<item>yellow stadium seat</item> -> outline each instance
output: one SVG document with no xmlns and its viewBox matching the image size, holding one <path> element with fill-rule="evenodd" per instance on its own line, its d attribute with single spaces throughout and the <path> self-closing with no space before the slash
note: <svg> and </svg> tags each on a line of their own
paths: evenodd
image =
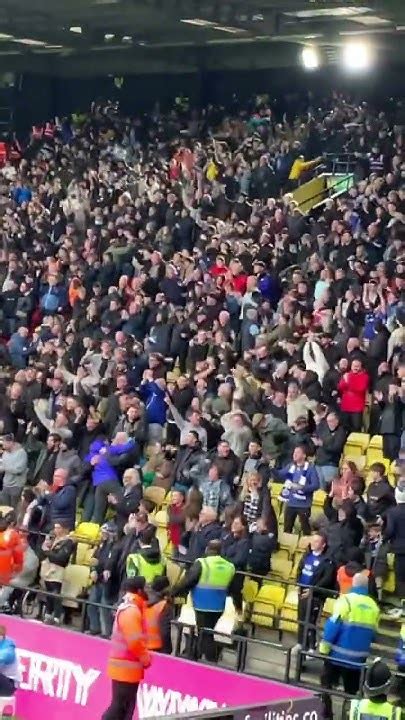
<svg viewBox="0 0 405 720">
<path fill-rule="evenodd" d="M 373 463 L 378 462 L 383 462 L 384 459 L 382 450 L 375 448 L 371 448 L 367 450 L 366 455 L 366 467 L 370 467 Z M 388 461 L 388 468 L 390 464 L 390 461 Z"/>
<path fill-rule="evenodd" d="M 266 586 L 263 586 L 260 590 L 256 600 L 253 604 L 253 610 L 251 620 L 254 625 L 258 625 L 261 627 L 266 627 L 270 628 L 274 626 L 274 622 L 277 612 L 276 606 L 271 601 L 266 599 L 266 594 L 262 592 Z"/>
<path fill-rule="evenodd" d="M 284 483 L 271 482 L 269 483 L 269 487 L 271 494 L 271 499 L 274 500 L 278 499 L 284 487 Z"/>
<path fill-rule="evenodd" d="M 298 588 L 296 587 L 289 587 L 283 603 L 283 607 L 286 608 L 286 607 L 291 608 L 297 608 L 298 606 L 298 598 L 299 600 L 298 592 Z"/>
<path fill-rule="evenodd" d="M 259 586 L 257 582 L 249 577 L 245 577 L 243 586 L 242 591 L 242 596 L 244 601 L 249 604 L 254 602 L 258 593 Z"/>
<path fill-rule="evenodd" d="M 297 547 L 299 538 L 298 535 L 292 533 L 280 532 L 278 538 L 280 549 L 287 550 L 290 558 L 292 557 Z"/>
<path fill-rule="evenodd" d="M 299 538 L 297 549 L 300 551 L 305 552 L 306 552 L 311 542 L 312 536 L 310 535 L 304 535 Z"/>
<path fill-rule="evenodd" d="M 288 549 L 286 548 L 282 548 L 277 551 L 273 553 L 271 557 L 273 561 L 274 560 L 281 560 L 283 559 L 288 561 L 290 558 L 290 554 Z"/>
<path fill-rule="evenodd" d="M 77 608 L 80 604 L 74 600 L 81 592 L 89 586 L 90 582 L 90 571 L 88 566 L 76 564 L 71 564 L 66 567 L 64 573 L 64 577 L 62 585 L 61 594 L 70 598 L 63 600 L 63 606 L 73 608 Z"/>
<path fill-rule="evenodd" d="M 164 501 L 166 493 L 165 489 L 161 487 L 156 486 L 152 486 L 145 489 L 143 494 L 145 499 L 152 502 L 159 508 L 161 507 Z"/>
<path fill-rule="evenodd" d="M 346 441 L 346 446 L 358 447 L 362 450 L 360 454 L 364 454 L 369 445 L 370 439 L 370 435 L 366 433 L 357 433 L 353 432 L 349 434 L 349 435 Z M 357 455 L 359 453 L 353 453 Z"/>
<path fill-rule="evenodd" d="M 73 538 L 74 537 L 81 541 L 87 541 L 90 543 L 97 544 L 100 538 L 100 527 L 98 524 L 89 522 L 83 522 L 78 525 L 73 534 Z"/>
<path fill-rule="evenodd" d="M 260 589 L 257 596 L 256 601 L 270 602 L 272 604 L 278 609 L 283 605 L 286 594 L 285 588 L 274 584 L 270 582 L 266 582 Z"/>
<path fill-rule="evenodd" d="M 292 560 L 287 560 L 283 558 L 277 559 L 272 557 L 271 566 L 271 570 L 270 575 L 277 579 L 288 580 L 290 577 L 293 566 Z"/>
<path fill-rule="evenodd" d="M 325 500 L 326 496 L 326 492 L 324 490 L 320 489 L 314 493 L 313 500 L 313 504 L 314 506 L 323 507 Z"/>
<path fill-rule="evenodd" d="M 363 455 L 362 448 L 361 446 L 357 445 L 351 445 L 347 443 L 344 447 L 343 452 L 344 457 L 350 456 L 356 463 L 356 457 L 360 457 Z"/>
<path fill-rule="evenodd" d="M 394 593 L 395 591 L 396 586 L 395 581 L 395 574 L 393 570 L 389 570 L 386 578 L 383 583 L 383 590 L 388 593 Z"/>
<path fill-rule="evenodd" d="M 368 448 L 372 448 L 382 450 L 383 448 L 383 439 L 381 435 L 375 435 L 371 437 Z"/>
<path fill-rule="evenodd" d="M 297 608 L 289 607 L 285 607 L 281 608 L 279 619 L 279 630 L 283 632 L 290 632 L 296 634 L 298 630 L 298 613 Z"/>
</svg>

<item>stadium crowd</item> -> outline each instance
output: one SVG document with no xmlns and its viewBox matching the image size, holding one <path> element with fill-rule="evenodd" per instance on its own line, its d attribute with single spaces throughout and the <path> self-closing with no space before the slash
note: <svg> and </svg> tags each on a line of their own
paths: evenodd
<svg viewBox="0 0 405 720">
<path fill-rule="evenodd" d="M 151 580 L 164 574 L 164 562 L 150 515 L 154 507 L 148 487 L 169 491 L 168 532 L 173 558 L 184 565 L 202 557 L 210 541 L 220 541 L 220 554 L 238 569 L 266 577 L 278 544 L 278 510 L 282 507 L 284 532 L 316 533 L 296 572 L 299 587 L 347 588 L 360 568 L 370 570 L 370 590 L 381 600 L 389 551 L 395 555 L 396 598 L 405 598 L 404 354 L 405 324 L 405 167 L 403 129 L 393 108 L 385 114 L 336 96 L 300 117 L 276 119 L 263 98 L 230 116 L 217 106 L 191 112 L 183 98 L 170 113 L 132 119 L 122 117 L 112 103 L 94 104 L 90 112 L 33 128 L 30 142 L 1 169 L 2 242 L 0 252 L 1 393 L 0 413 L 2 492 L 1 543 L 11 553 L 2 553 L 0 575 L 4 584 L 23 574 L 23 585 L 40 578 L 46 590 L 60 592 L 65 570 L 76 550 L 71 534 L 78 520 L 103 526 L 91 568 L 91 599 L 115 604 L 125 578 L 138 574 Z M 291 192 L 331 155 L 352 154 L 355 183 L 347 192 L 327 200 L 316 213 L 303 215 Z M 360 435 L 381 437 L 377 460 L 366 467 L 344 450 Z M 111 613 L 89 610 L 89 632 L 111 635 Z M 62 601 L 48 595 L 43 616 L 46 622 L 61 622 Z M 321 490 L 325 491 L 322 515 L 313 521 L 313 498 Z M 241 584 L 236 574 L 233 586 L 236 607 L 241 609 Z M 9 527 L 24 528 L 29 541 L 21 555 L 21 531 Z M 2 606 L 10 602 L 11 588 L 2 587 Z M 299 611 L 305 614 L 305 589 Z"/>
</svg>

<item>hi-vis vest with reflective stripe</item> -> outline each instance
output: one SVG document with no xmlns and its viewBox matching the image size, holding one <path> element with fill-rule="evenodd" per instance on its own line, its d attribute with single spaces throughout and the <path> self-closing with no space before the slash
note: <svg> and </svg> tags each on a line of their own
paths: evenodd
<svg viewBox="0 0 405 720">
<path fill-rule="evenodd" d="M 371 699 L 364 699 L 362 700 L 352 700 L 350 706 L 350 711 L 349 720 L 401 720 L 401 709 L 393 705 L 389 702 L 376 702 Z"/>
<path fill-rule="evenodd" d="M 199 581 L 191 593 L 193 602 L 194 609 L 202 611 L 220 612 L 224 611 L 228 588 L 235 574 L 235 568 L 233 564 L 220 556 L 209 556 L 207 557 L 198 559 L 202 569 Z"/>
<path fill-rule="evenodd" d="M 160 650 L 163 645 L 163 641 L 160 630 L 160 616 L 166 607 L 167 601 L 164 599 L 154 604 L 145 608 L 144 619 L 144 627 L 145 629 L 147 646 L 149 650 Z"/>
<path fill-rule="evenodd" d="M 128 555 L 126 565 L 126 573 L 128 578 L 139 576 L 145 578 L 146 583 L 151 583 L 155 577 L 159 577 L 163 575 L 165 570 L 165 566 L 163 562 L 153 563 L 148 562 L 140 553 Z"/>
<path fill-rule="evenodd" d="M 346 594 L 340 595 L 335 603 L 332 615 L 325 623 L 323 639 L 320 644 L 320 652 L 329 656 L 334 661 L 349 666 L 360 665 L 364 663 L 369 653 L 370 647 L 374 639 L 378 624 L 380 612 L 378 607 L 374 600 L 366 594 L 354 590 Z"/>
<path fill-rule="evenodd" d="M 108 665 L 108 676 L 113 680 L 131 683 L 138 683 L 144 678 L 144 667 L 149 661 L 143 624 L 144 619 L 141 608 L 127 598 L 125 598 L 117 610 L 113 627 Z"/>
</svg>

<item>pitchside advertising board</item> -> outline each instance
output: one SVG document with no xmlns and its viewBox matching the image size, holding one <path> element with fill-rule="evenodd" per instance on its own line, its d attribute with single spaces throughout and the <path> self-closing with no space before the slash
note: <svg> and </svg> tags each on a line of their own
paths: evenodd
<svg viewBox="0 0 405 720">
<path fill-rule="evenodd" d="M 52 628 L 36 622 L 3 616 L 0 621 L 6 625 L 8 636 L 14 640 L 17 646 L 21 672 L 21 683 L 17 693 L 17 717 L 21 720 L 37 720 L 40 716 L 50 720 L 87 720 L 100 718 L 110 701 L 110 683 L 105 673 L 109 647 L 108 642 L 70 631 Z M 319 720 L 321 715 L 317 708 L 317 701 L 305 690 L 280 683 L 264 680 L 190 662 L 169 656 L 155 654 L 138 694 L 138 704 L 134 719 L 184 715 L 229 707 L 244 707 L 244 710 L 229 711 L 234 720 Z"/>
</svg>

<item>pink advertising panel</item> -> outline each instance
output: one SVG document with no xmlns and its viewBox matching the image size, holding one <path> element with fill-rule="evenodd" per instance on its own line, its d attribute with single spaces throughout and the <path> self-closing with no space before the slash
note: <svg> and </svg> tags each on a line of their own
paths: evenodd
<svg viewBox="0 0 405 720">
<path fill-rule="evenodd" d="M 16 642 L 22 676 L 21 686 L 17 692 L 17 717 L 21 720 L 36 720 L 40 717 L 45 717 L 49 720 L 98 720 L 110 702 L 110 683 L 105 673 L 108 654 L 108 642 L 74 632 L 45 626 L 37 622 L 1 616 L 7 628 L 7 635 Z M 230 705 L 238 705 L 310 697 L 310 692 L 280 683 L 260 679 L 183 660 L 170 656 L 155 654 L 151 668 L 147 672 L 138 693 L 137 718 L 154 718 L 164 715 L 187 713 Z"/>
</svg>

